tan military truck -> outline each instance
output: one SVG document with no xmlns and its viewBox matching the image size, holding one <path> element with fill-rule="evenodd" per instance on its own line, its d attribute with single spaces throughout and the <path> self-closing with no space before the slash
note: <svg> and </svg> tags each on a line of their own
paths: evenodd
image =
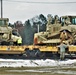
<svg viewBox="0 0 76 75">
<path fill-rule="evenodd" d="M 8 27 L 9 22 L 8 24 L 9 20 L 8 18 L 0 18 L 0 44 L 3 45 L 14 45 L 14 43 L 16 43 L 18 39 L 22 39 L 18 32 L 16 31 L 18 30 L 12 29 L 9 25 Z"/>
<path fill-rule="evenodd" d="M 54 23 L 51 23 L 52 19 L 52 17 L 50 17 L 52 16 L 48 17 L 48 21 L 46 27 L 46 31 L 44 32 L 35 33 L 34 38 L 34 44 L 39 45 L 47 45 L 45 44 L 50 45 L 54 45 L 54 46 L 59 44 L 63 41 L 64 41 L 69 44 L 74 44 L 76 41 L 76 25 L 75 27 L 76 23 L 76 16 L 62 16 L 61 15 L 60 20 L 57 15 L 53 18 L 54 19 Z"/>
</svg>

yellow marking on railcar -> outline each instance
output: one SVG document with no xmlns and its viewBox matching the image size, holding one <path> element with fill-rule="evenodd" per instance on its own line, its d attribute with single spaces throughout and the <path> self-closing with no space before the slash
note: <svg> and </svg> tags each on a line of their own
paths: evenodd
<svg viewBox="0 0 76 75">
<path fill-rule="evenodd" d="M 76 46 L 69 46 L 69 52 L 76 52 Z"/>
<path fill-rule="evenodd" d="M 21 46 L 10 46 L 10 50 L 15 51 L 24 51 L 25 49 L 25 47 Z"/>
<path fill-rule="evenodd" d="M 57 52 L 58 51 L 57 47 L 47 46 L 43 46 L 40 48 L 40 52 L 41 51 L 49 52 L 47 51 L 52 52 L 54 52 L 52 51 Z"/>
<path fill-rule="evenodd" d="M 34 50 L 32 49 L 37 48 L 42 52 L 58 52 L 58 48 L 55 46 L 38 46 L 32 45 L 26 46 L 28 45 L 24 45 L 22 46 L 0 46 L 0 53 L 1 53 L 5 54 L 3 53 L 8 54 L 17 54 L 24 53 L 26 48 L 29 48 L 29 50 Z M 76 46 L 74 45 L 72 46 L 71 44 L 68 49 L 69 52 L 76 52 Z"/>
<path fill-rule="evenodd" d="M 8 47 L 6 46 L 0 46 L 0 50 L 3 50 L 4 51 L 8 49 Z"/>
</svg>

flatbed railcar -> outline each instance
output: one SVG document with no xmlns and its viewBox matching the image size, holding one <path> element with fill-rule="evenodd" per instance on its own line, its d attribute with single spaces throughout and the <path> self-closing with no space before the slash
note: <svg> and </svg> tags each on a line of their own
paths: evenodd
<svg viewBox="0 0 76 75">
<path fill-rule="evenodd" d="M 16 55 L 28 57 L 31 57 L 36 58 L 34 57 L 41 58 L 39 57 L 43 58 L 46 57 L 50 57 L 51 59 L 52 55 L 57 55 L 58 57 L 59 53 L 59 48 L 55 46 L 42 46 L 28 45 L 30 46 L 26 45 L 22 45 L 24 46 L 0 46 L 0 55 L 12 55 L 10 56 Z M 68 54 L 72 56 L 73 53 L 76 57 L 76 46 L 74 45 L 70 45 L 69 45 L 67 50 L 66 48 L 66 54 Z"/>
</svg>

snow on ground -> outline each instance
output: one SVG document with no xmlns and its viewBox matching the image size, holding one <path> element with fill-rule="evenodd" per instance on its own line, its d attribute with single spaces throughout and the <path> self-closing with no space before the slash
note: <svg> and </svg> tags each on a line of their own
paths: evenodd
<svg viewBox="0 0 76 75">
<path fill-rule="evenodd" d="M 30 60 L 16 59 L 0 59 L 0 67 L 23 67 L 21 66 L 26 67 L 41 67 L 45 66 L 43 67 L 50 66 L 48 67 L 55 66 L 62 66 L 69 65 L 76 64 L 76 59 L 70 60 L 72 59 L 64 60 L 65 61 L 55 60 L 48 59 L 44 60 L 43 59 L 39 60 Z"/>
</svg>

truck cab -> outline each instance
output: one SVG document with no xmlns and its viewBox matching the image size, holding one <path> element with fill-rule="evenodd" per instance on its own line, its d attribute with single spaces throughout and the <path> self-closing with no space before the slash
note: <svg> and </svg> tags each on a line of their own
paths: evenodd
<svg viewBox="0 0 76 75">
<path fill-rule="evenodd" d="M 9 20 L 8 18 L 0 18 L 0 44 L 3 45 L 8 45 L 12 44 L 13 46 L 14 42 L 18 42 L 16 41 L 21 38 L 20 34 L 18 37 L 18 33 L 16 29 L 16 32 L 12 27 L 8 26 Z M 15 32 L 14 33 L 14 31 L 15 31 Z M 16 35 L 16 33 L 17 33 L 17 34 Z"/>
</svg>

